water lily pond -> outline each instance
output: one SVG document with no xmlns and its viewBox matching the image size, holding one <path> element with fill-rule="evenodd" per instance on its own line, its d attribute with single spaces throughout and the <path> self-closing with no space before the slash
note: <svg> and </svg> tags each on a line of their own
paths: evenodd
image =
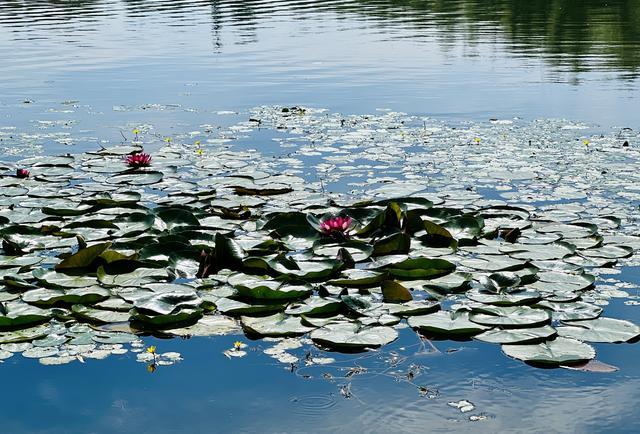
<svg viewBox="0 0 640 434">
<path fill-rule="evenodd" d="M 625 0 L 607 8 L 594 1 L 580 11 L 535 3 L 527 13 L 510 1 L 488 7 L 477 1 L 454 1 L 448 8 L 435 2 L 332 2 L 314 7 L 273 2 L 274 10 L 249 2 L 114 2 L 76 2 L 68 9 L 12 3 L 0 8 L 0 53 L 11 54 L 7 81 L 0 84 L 0 370 L 7 392 L 0 400 L 4 433 L 343 432 L 632 432 L 640 430 L 635 411 L 640 380 L 640 255 L 639 135 L 631 109 L 637 99 L 636 59 L 622 48 L 640 46 L 636 33 L 545 34 L 522 27 L 527 22 L 556 24 L 567 31 L 583 21 L 612 30 L 620 20 L 634 24 Z M 402 47 L 389 66 L 374 65 L 363 45 L 379 54 Z M 329 37 L 351 42 L 315 60 Z M 537 66 L 553 76 L 533 79 L 528 73 Z M 134 26 L 139 33 L 116 32 L 115 23 Z M 47 59 L 50 76 L 29 62 Z M 558 93 L 558 106 L 549 107 L 544 93 Z M 433 63 L 436 50 L 448 50 L 447 59 Z M 515 67 L 507 74 L 491 68 L 502 63 Z M 443 88 L 439 73 L 455 75 Z M 132 40 L 147 51 L 131 54 Z M 309 40 L 301 51 L 299 31 Z M 533 99 L 531 89 L 545 90 Z M 282 43 L 282 28 L 291 32 Z M 581 49 L 566 43 L 581 40 Z"/>
<path fill-rule="evenodd" d="M 256 152 L 177 138 L 160 142 L 137 129 L 129 143 L 73 155 L 31 157 L 4 164 L 2 227 L 2 358 L 8 363 L 23 357 L 47 365 L 106 363 L 139 363 L 139 375 L 157 374 L 199 361 L 198 350 L 227 361 L 222 369 L 231 369 L 244 378 L 247 363 L 297 378 L 301 382 L 321 382 L 332 391 L 318 397 L 292 397 L 291 406 L 334 406 L 337 399 L 361 401 L 359 388 L 386 381 L 412 395 L 417 402 L 435 400 L 459 411 L 461 420 L 480 422 L 496 417 L 468 396 L 443 396 L 442 379 L 431 375 L 432 361 L 460 357 L 475 366 L 485 364 L 489 352 L 500 363 L 527 363 L 519 369 L 562 368 L 585 375 L 616 375 L 626 358 L 614 356 L 640 338 L 640 329 L 633 321 L 638 287 L 622 277 L 635 269 L 634 254 L 640 245 L 627 183 L 637 159 L 636 152 L 620 142 L 618 135 L 590 137 L 581 125 L 551 122 L 518 125 L 511 121 L 467 125 L 465 130 L 399 113 L 347 116 L 299 107 L 259 107 L 246 114 L 247 120 L 229 128 L 251 137 L 260 129 L 269 129 L 288 151 L 288 158 L 275 161 Z M 524 150 L 545 148 L 546 157 L 524 168 L 522 158 L 507 157 L 511 145 Z M 600 190 L 580 178 L 593 176 L 590 164 L 616 168 Z M 487 172 L 496 156 L 499 140 L 509 168 Z M 554 167 L 563 154 L 573 154 L 576 164 L 562 168 Z M 459 155 L 443 175 L 439 161 L 453 152 Z M 545 137 L 545 143 L 524 145 L 513 137 Z M 383 160 L 377 179 L 365 178 Z M 330 191 L 335 183 L 351 188 L 340 193 Z"/>
</svg>

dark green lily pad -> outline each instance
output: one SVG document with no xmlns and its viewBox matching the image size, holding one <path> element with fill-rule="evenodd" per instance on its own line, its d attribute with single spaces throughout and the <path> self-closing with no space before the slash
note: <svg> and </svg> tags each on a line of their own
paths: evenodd
<svg viewBox="0 0 640 434">
<path fill-rule="evenodd" d="M 285 311 L 285 314 L 290 315 L 303 315 L 307 316 L 322 315 L 329 315 L 338 312 L 341 308 L 342 304 L 341 300 L 333 298 L 328 298 L 312 296 L 303 303 L 298 303 L 290 304 Z"/>
<path fill-rule="evenodd" d="M 261 277 L 257 276 L 252 276 L 239 273 L 229 277 L 228 283 L 237 289 L 239 295 L 259 300 L 291 300 L 308 297 L 312 292 L 312 288 L 307 285 L 299 285 L 283 284 L 283 282 L 275 281 L 266 276 Z"/>
</svg>

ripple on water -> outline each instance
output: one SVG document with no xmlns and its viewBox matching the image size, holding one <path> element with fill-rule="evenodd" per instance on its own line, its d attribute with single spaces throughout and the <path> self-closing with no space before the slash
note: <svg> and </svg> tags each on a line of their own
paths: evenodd
<svg viewBox="0 0 640 434">
<path fill-rule="evenodd" d="M 307 417 L 320 417 L 326 415 L 337 404 L 335 395 L 331 394 L 326 394 L 322 395 L 304 395 L 291 398 L 290 401 L 293 405 L 294 413 Z"/>
</svg>

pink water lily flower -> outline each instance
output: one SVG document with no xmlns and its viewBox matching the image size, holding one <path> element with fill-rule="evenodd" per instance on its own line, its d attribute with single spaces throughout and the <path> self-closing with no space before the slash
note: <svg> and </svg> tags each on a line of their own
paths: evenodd
<svg viewBox="0 0 640 434">
<path fill-rule="evenodd" d="M 320 224 L 320 230 L 323 234 L 328 235 L 334 235 L 338 234 L 343 236 L 347 236 L 352 224 L 353 220 L 351 217 L 332 217 L 322 221 Z"/>
<path fill-rule="evenodd" d="M 125 158 L 125 163 L 130 167 L 135 168 L 146 167 L 150 166 L 152 158 L 148 153 L 140 153 L 129 155 Z"/>
<path fill-rule="evenodd" d="M 17 169 L 16 173 L 16 177 L 19 178 L 27 178 L 31 175 L 30 174 L 29 170 L 25 169 Z"/>
</svg>

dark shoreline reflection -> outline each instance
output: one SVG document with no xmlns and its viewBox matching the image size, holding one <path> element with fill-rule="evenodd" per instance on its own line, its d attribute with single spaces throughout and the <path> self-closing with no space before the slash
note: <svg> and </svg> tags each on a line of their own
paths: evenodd
<svg viewBox="0 0 640 434">
<path fill-rule="evenodd" d="M 496 44 L 514 56 L 542 58 L 555 68 L 576 72 L 592 70 L 611 70 L 619 73 L 621 79 L 636 79 L 640 68 L 640 5 L 637 0 L 585 0 L 580 2 L 560 0 L 414 0 L 274 1 L 174 0 L 152 1 L 145 0 L 23 1 L 11 0 L 0 2 L 0 27 L 6 27 L 15 32 L 29 31 L 37 34 L 38 38 L 47 38 L 46 30 L 64 26 L 67 31 L 82 28 L 85 32 L 87 25 L 106 16 L 121 14 L 129 20 L 138 20 L 161 14 L 167 17 L 171 26 L 190 26 L 194 20 L 210 19 L 214 51 L 222 51 L 225 41 L 220 37 L 222 29 L 233 26 L 242 44 L 256 42 L 258 29 L 262 23 L 284 16 L 307 20 L 321 14 L 331 14 L 332 19 L 357 20 L 384 31 L 384 38 L 394 38 L 402 30 L 403 36 L 416 40 L 436 36 L 444 47 L 452 40 L 460 40 L 471 46 L 478 44 Z"/>
</svg>

